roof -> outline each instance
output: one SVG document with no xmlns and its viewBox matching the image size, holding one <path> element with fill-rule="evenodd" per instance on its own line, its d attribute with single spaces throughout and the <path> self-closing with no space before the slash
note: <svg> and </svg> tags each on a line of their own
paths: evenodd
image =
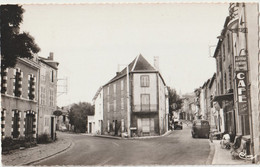
<svg viewBox="0 0 260 167">
<path fill-rule="evenodd" d="M 95 101 L 102 89 L 102 87 L 100 87 L 97 91 L 95 95 L 92 100 Z"/>
<path fill-rule="evenodd" d="M 209 88 L 211 88 L 216 78 L 216 73 L 214 73 L 211 79 L 209 84 Z"/>
<path fill-rule="evenodd" d="M 49 66 L 57 70 L 58 70 L 57 65 L 58 67 L 59 63 L 55 61 L 42 57 L 39 56 L 39 61 L 40 61 Z"/>
<path fill-rule="evenodd" d="M 128 65 L 129 73 L 132 72 L 158 72 L 160 75 L 159 71 L 154 68 L 141 54 L 138 56 Z M 126 67 L 121 71 L 116 73 L 118 74 L 107 83 L 103 86 L 105 86 L 113 82 L 126 75 L 127 73 L 127 67 Z M 164 83 L 165 85 L 165 83 L 162 77 L 161 77 Z"/>
<path fill-rule="evenodd" d="M 221 33 L 221 36 L 224 36 L 227 30 L 227 26 L 230 20 L 230 18 L 228 15 L 225 20 L 224 27 Z M 219 39 L 218 42 L 217 46 L 214 53 L 213 57 L 216 58 L 219 51 L 220 51 L 220 47 L 222 43 L 223 39 Z"/>
</svg>

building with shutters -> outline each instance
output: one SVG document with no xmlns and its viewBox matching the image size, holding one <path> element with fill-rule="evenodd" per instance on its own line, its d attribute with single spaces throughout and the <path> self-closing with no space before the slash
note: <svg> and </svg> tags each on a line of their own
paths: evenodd
<svg viewBox="0 0 260 167">
<path fill-rule="evenodd" d="M 57 78 L 58 62 L 54 61 L 54 57 L 52 52 L 51 52 L 48 58 L 39 57 L 40 74 L 39 79 L 40 82 L 38 83 L 39 91 L 39 116 L 38 121 L 39 119 L 38 134 L 40 135 L 44 133 L 50 134 L 49 135 L 54 141 L 55 137 L 56 127 L 56 123 L 57 121 L 55 116 L 53 113 L 57 108 Z"/>
<path fill-rule="evenodd" d="M 107 134 L 119 136 L 123 133 L 127 133 L 130 136 L 160 135 L 164 133 L 168 130 L 168 115 L 169 111 L 168 106 L 168 91 L 165 83 L 158 69 L 158 58 L 155 59 L 155 67 L 151 66 L 143 56 L 139 55 L 125 68 L 121 71 L 116 73 L 115 77 L 102 87 L 103 102 L 101 103 L 103 110 L 102 134 Z"/>
<path fill-rule="evenodd" d="M 24 136 L 27 137 L 32 137 L 36 138 L 37 128 L 38 104 L 37 106 L 38 96 L 38 75 L 40 67 L 39 66 L 37 56 L 33 56 L 35 57 L 31 59 L 24 59 L 18 58 L 16 66 L 13 68 L 8 68 L 1 71 L 1 126 L 2 138 L 8 137 L 17 138 Z"/>
<path fill-rule="evenodd" d="M 223 132 L 231 134 L 231 140 L 236 136 L 242 136 L 242 140 L 250 141 L 247 147 L 247 153 L 249 157 L 251 156 L 252 162 L 259 162 L 260 158 L 259 131 L 260 128 L 259 123 L 259 102 L 260 104 L 259 95 L 259 4 L 255 3 L 230 3 L 229 10 L 229 16 L 226 18 L 223 29 L 219 37 L 219 40 L 214 55 L 217 67 L 216 80 L 216 94 L 213 99 L 213 101 L 216 111 L 223 115 L 222 123 L 225 125 L 221 128 L 221 132 Z"/>
</svg>

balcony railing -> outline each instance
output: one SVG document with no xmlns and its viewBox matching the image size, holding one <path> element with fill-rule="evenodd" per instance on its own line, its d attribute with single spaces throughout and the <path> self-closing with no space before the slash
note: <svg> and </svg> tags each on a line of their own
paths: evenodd
<svg viewBox="0 0 260 167">
<path fill-rule="evenodd" d="M 133 112 L 157 112 L 158 110 L 157 109 L 157 105 L 155 104 L 149 104 L 151 105 L 147 104 L 142 104 L 144 105 L 134 105 L 133 108 Z"/>
</svg>

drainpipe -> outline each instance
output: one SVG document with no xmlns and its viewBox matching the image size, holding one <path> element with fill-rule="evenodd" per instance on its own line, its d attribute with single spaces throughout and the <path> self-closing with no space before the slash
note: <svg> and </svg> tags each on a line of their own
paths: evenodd
<svg viewBox="0 0 260 167">
<path fill-rule="evenodd" d="M 250 143 L 251 149 L 250 149 L 252 152 L 253 157 L 255 156 L 254 149 L 254 143 L 253 126 L 252 112 L 251 105 L 251 93 L 250 95 L 251 82 L 249 82 L 249 75 L 250 67 L 248 51 L 248 37 L 247 22 L 246 7 L 244 2 L 243 4 L 244 12 L 245 28 L 244 26 L 245 30 L 245 39 L 246 47 L 247 63 L 248 70 L 247 77 L 247 82 L 248 82 L 247 84 L 248 88 L 247 92 L 248 98 L 248 108 L 249 112 L 250 134 L 250 139 L 251 137 Z M 255 160 L 253 158 L 252 160 L 253 164 Z"/>
<path fill-rule="evenodd" d="M 131 129 L 130 131 L 131 124 L 130 126 L 131 122 L 131 118 L 130 105 L 130 93 L 129 95 L 130 88 L 130 84 L 129 80 L 130 82 L 129 75 L 129 69 L 128 64 L 126 68 L 127 68 L 127 127 L 128 137 L 131 137 Z"/>
</svg>

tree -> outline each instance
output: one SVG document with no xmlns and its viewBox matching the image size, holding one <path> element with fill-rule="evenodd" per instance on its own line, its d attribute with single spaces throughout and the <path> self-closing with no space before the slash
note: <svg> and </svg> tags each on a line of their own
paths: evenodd
<svg viewBox="0 0 260 167">
<path fill-rule="evenodd" d="M 176 90 L 169 87 L 168 86 L 169 98 L 169 108 L 170 112 L 181 109 L 182 105 L 182 100 L 176 92 Z"/>
<path fill-rule="evenodd" d="M 40 49 L 34 41 L 34 39 L 28 32 L 24 32 L 20 33 L 20 24 L 22 23 L 23 19 L 23 14 L 25 10 L 19 5 L 1 5 L 0 8 L 1 16 L 0 14 L 1 24 L 0 30 L 1 32 L 1 68 L 4 69 L 10 67 L 14 67 L 16 63 L 18 57 L 23 58 L 33 58 L 33 55 L 39 52 L 41 50 Z"/>
<path fill-rule="evenodd" d="M 77 132 L 85 132 L 86 130 L 87 120 L 87 116 L 90 115 L 94 115 L 94 106 L 93 106 L 89 103 L 85 102 L 81 102 L 77 104 L 73 104 L 69 112 L 69 120 L 71 125 L 74 125 L 74 131 Z"/>
</svg>

